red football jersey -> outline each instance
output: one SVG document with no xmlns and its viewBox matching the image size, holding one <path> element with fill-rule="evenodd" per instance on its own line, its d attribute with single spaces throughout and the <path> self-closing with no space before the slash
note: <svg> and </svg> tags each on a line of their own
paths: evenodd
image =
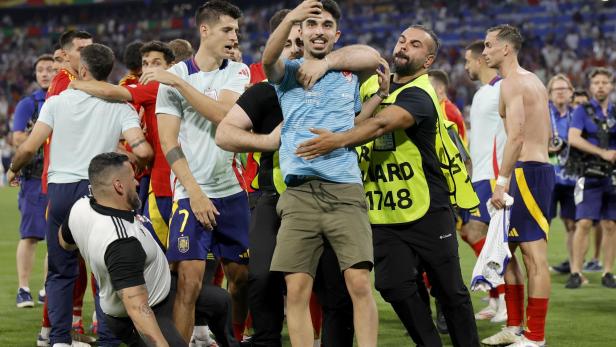
<svg viewBox="0 0 616 347">
<path fill-rule="evenodd" d="M 65 69 L 61 69 L 55 76 L 52 80 L 46 94 L 46 100 L 53 96 L 55 96 L 67 89 L 71 81 L 77 79 L 72 73 Z M 43 170 L 41 178 L 42 184 L 42 192 L 47 194 L 47 178 L 50 156 L 50 146 L 51 134 L 50 137 L 45 141 L 43 149 L 44 160 L 43 163 Z"/>
<path fill-rule="evenodd" d="M 152 147 L 154 151 L 154 157 L 153 161 L 150 165 L 150 181 L 155 197 L 172 197 L 172 191 L 170 181 L 170 176 L 171 170 L 166 159 L 161 146 L 158 131 L 157 121 L 155 109 L 156 109 L 156 99 L 159 86 L 159 82 L 151 82 L 146 85 L 138 84 L 133 84 L 124 86 L 132 95 L 132 103 L 144 109 L 143 122 L 145 125 L 145 138 Z"/>
<path fill-rule="evenodd" d="M 444 102 L 444 109 L 446 116 L 449 121 L 453 122 L 457 125 L 458 133 L 463 141 L 466 143 L 466 132 L 464 120 L 462 115 L 460 111 L 457 106 L 450 101 L 447 98 Z"/>
</svg>

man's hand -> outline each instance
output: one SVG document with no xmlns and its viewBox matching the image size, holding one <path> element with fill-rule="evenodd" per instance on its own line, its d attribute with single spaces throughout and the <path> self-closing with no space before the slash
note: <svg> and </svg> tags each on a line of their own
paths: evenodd
<svg viewBox="0 0 616 347">
<path fill-rule="evenodd" d="M 190 196 L 189 199 L 190 205 L 193 212 L 198 221 L 204 225 L 208 230 L 212 230 L 216 225 L 216 216 L 220 215 L 216 208 L 212 202 L 203 192 L 199 191 L 195 196 Z"/>
<path fill-rule="evenodd" d="M 337 149 L 342 147 L 340 139 L 340 134 L 337 134 L 325 129 L 317 129 L 311 128 L 310 131 L 318 136 L 302 143 L 297 147 L 296 153 L 299 157 L 307 160 L 311 160 L 323 155 L 327 154 Z"/>
<path fill-rule="evenodd" d="M 602 152 L 601 150 L 600 157 L 604 160 L 612 163 L 616 162 L 616 150 L 603 150 Z"/>
<path fill-rule="evenodd" d="M 504 187 L 500 185 L 495 185 L 494 191 L 491 200 L 492 205 L 498 209 L 502 209 L 506 206 L 505 202 L 504 195 L 507 189 Z"/>
<path fill-rule="evenodd" d="M 311 89 L 317 81 L 325 75 L 329 69 L 329 65 L 326 57 L 325 59 L 311 60 L 306 60 L 300 67 L 297 73 L 296 78 L 299 84 L 303 86 L 307 90 Z"/>
<path fill-rule="evenodd" d="M 178 76 L 172 73 L 165 70 L 158 70 L 154 71 L 149 71 L 142 74 L 138 82 L 145 85 L 153 81 L 156 81 L 162 84 L 168 85 L 169 86 L 174 87 L 182 80 Z"/>
<path fill-rule="evenodd" d="M 81 85 L 79 84 L 83 82 L 79 80 L 74 80 L 70 82 L 67 88 L 71 89 L 80 90 L 79 86 Z"/>
<path fill-rule="evenodd" d="M 19 181 L 18 177 L 16 173 L 9 169 L 8 171 L 7 169 L 7 179 L 11 187 L 15 187 L 19 186 Z"/>
<path fill-rule="evenodd" d="M 289 20 L 295 23 L 300 23 L 307 19 L 312 17 L 319 16 L 323 9 L 322 3 L 318 0 L 305 0 L 294 9 L 285 16 L 285 20 Z"/>
<path fill-rule="evenodd" d="M 383 58 L 379 58 L 379 66 L 376 71 L 378 77 L 379 87 L 379 91 L 381 95 L 389 95 L 390 81 L 390 68 L 388 62 Z"/>
</svg>

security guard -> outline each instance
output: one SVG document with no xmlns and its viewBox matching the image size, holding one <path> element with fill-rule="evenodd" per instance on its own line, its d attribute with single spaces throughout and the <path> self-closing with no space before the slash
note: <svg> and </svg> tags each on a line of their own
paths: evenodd
<svg viewBox="0 0 616 347">
<path fill-rule="evenodd" d="M 434 61 L 439 45 L 436 35 L 422 26 L 411 26 L 400 35 L 393 54 L 395 67 L 389 95 L 381 95 L 384 99 L 375 115 L 347 132 L 333 133 L 323 130 L 313 130 L 321 136 L 299 145 L 297 154 L 309 160 L 337 148 L 353 146 L 370 142 L 360 147 L 359 153 L 370 219 L 373 228 L 376 286 L 383 298 L 391 304 L 415 343 L 424 346 L 442 346 L 441 341 L 432 321 L 428 307 L 417 293 L 417 282 L 422 280 L 417 270 L 420 265 L 424 268 L 433 287 L 432 292 L 442 306 L 453 343 L 457 346 L 478 346 L 479 342 L 470 297 L 461 275 L 452 203 L 464 208 L 474 208 L 479 203 L 459 154 L 445 127 L 444 116 L 435 92 L 429 81 L 427 71 Z M 363 99 L 378 92 L 378 77 L 374 76 L 362 86 L 361 92 Z"/>
</svg>

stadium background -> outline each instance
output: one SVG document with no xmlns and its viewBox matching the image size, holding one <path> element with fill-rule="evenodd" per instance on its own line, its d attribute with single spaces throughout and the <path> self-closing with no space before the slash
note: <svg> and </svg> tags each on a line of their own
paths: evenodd
<svg viewBox="0 0 616 347">
<path fill-rule="evenodd" d="M 463 47 L 474 39 L 483 38 L 486 28 L 496 24 L 509 23 L 520 27 L 525 37 L 525 43 L 520 55 L 521 64 L 534 72 L 545 81 L 556 73 L 564 73 L 571 78 L 577 89 L 587 87 L 586 74 L 593 66 L 616 67 L 616 1 L 589 0 L 585 1 L 557 0 L 499 1 L 339 0 L 344 15 L 340 25 L 342 36 L 337 47 L 356 42 L 372 45 L 388 58 L 401 30 L 411 24 L 423 24 L 433 28 L 444 43 L 434 67 L 448 71 L 451 81 L 449 96 L 466 114 L 477 85 L 468 79 L 464 70 Z M 194 10 L 202 1 L 110 0 L 0 0 L 0 141 L 3 157 L 10 156 L 10 148 L 5 141 L 14 107 L 21 97 L 34 89 L 32 63 L 39 54 L 50 53 L 60 34 L 66 29 L 77 28 L 91 32 L 96 41 L 111 46 L 117 57 L 122 57 L 124 47 L 133 40 L 140 40 L 185 38 L 198 48 L 198 41 L 193 21 Z M 566 277 L 553 274 L 553 287 L 548 316 L 547 337 L 550 346 L 615 346 L 616 292 L 600 288 L 600 274 L 590 274 L 591 285 L 581 290 L 565 291 L 564 284 Z M 19 216 L 16 201 L 16 189 L 0 188 L 0 346 L 33 346 L 39 328 L 42 305 L 30 310 L 15 308 L 14 296 L 17 285 L 14 252 L 18 237 Z M 244 60 L 248 64 L 258 61 L 268 35 L 267 24 L 270 15 L 279 8 L 295 6 L 299 1 L 265 1 L 231 0 L 243 9 L 240 44 Z M 379 298 L 380 322 L 380 346 L 409 345 L 409 340 L 392 309 Z M 555 221 L 550 239 L 550 263 L 555 264 L 565 258 L 564 230 L 560 221 Z M 461 243 L 460 250 L 463 273 L 468 280 L 474 263 L 474 256 L 465 244 Z M 31 286 L 36 291 L 41 281 L 41 267 L 45 245 L 40 243 Z M 499 330 L 500 326 L 483 321 L 478 323 L 480 336 L 488 336 Z M 127 69 L 118 60 L 110 81 L 117 82 Z M 475 309 L 485 306 L 480 300 L 483 295 L 473 294 Z M 91 308 L 91 295 L 87 292 L 85 309 Z"/>
</svg>

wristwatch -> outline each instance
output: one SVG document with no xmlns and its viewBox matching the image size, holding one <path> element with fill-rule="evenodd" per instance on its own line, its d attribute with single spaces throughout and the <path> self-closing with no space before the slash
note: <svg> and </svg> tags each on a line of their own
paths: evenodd
<svg viewBox="0 0 616 347">
<path fill-rule="evenodd" d="M 389 94 L 384 94 L 380 92 L 382 91 L 378 90 L 375 94 L 377 96 L 382 99 L 387 99 L 385 98 L 389 97 Z"/>
</svg>

